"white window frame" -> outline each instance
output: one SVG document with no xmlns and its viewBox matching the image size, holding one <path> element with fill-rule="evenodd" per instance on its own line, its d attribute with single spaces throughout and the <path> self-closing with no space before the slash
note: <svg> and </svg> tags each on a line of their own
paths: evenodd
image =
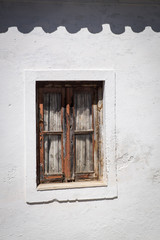
<svg viewBox="0 0 160 240">
<path fill-rule="evenodd" d="M 57 70 L 25 70 L 25 159 L 26 165 L 25 169 L 26 187 L 26 203 L 40 203 L 58 201 L 80 201 L 87 200 L 110 199 L 118 197 L 116 173 L 116 131 L 115 133 L 116 125 L 116 79 L 114 71 L 110 70 L 67 70 L 59 69 Z M 71 183 L 69 188 L 57 189 L 40 189 L 37 187 L 36 178 L 37 177 L 36 170 L 36 81 L 104 81 L 103 98 L 103 142 L 104 158 L 103 181 L 100 186 L 85 186 L 81 188 L 74 188 Z"/>
</svg>

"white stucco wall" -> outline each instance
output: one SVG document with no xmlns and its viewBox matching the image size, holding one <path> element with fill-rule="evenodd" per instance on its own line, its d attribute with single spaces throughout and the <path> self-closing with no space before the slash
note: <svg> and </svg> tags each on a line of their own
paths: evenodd
<svg viewBox="0 0 160 240">
<path fill-rule="evenodd" d="M 1 111 L 0 118 L 0 137 L 1 155 L 0 180 L 1 184 L 0 199 L 0 239 L 7 240 L 22 239 L 26 240 L 45 239 L 67 240 L 71 239 L 104 240 L 159 240 L 160 231 L 159 227 L 160 223 L 160 163 L 159 159 L 160 151 L 160 58 L 160 6 L 156 5 L 107 4 L 97 3 L 77 4 L 71 3 L 54 3 L 50 1 L 43 3 L 20 3 L 0 2 L 0 87 L 1 91 L 0 98 Z M 107 200 L 67 202 L 62 203 L 56 202 L 30 205 L 26 203 L 25 168 L 25 140 L 24 95 L 25 69 L 40 70 L 69 69 L 92 69 L 99 70 L 108 69 L 113 70 L 116 74 L 116 151 L 118 190 L 118 198 Z"/>
</svg>

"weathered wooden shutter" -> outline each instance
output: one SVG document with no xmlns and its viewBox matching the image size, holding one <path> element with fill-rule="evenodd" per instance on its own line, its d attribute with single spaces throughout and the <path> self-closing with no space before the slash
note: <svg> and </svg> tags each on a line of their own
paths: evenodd
<svg viewBox="0 0 160 240">
<path fill-rule="evenodd" d="M 94 93 L 93 89 L 89 88 L 81 88 L 81 90 L 75 89 L 74 94 L 74 106 L 75 110 L 74 119 L 74 123 L 75 145 L 75 176 L 77 180 L 82 179 L 90 179 L 95 178 L 94 161 L 94 119 L 96 113 L 93 111 L 95 110 L 93 106 L 95 96 Z"/>
<path fill-rule="evenodd" d="M 100 138 L 99 124 L 102 118 L 100 117 L 98 109 L 99 99 L 98 89 L 102 89 L 95 86 L 93 87 L 70 84 L 65 84 L 54 87 L 52 84 L 47 87 L 42 87 L 38 89 L 38 104 L 39 108 L 38 127 L 39 136 L 38 134 L 39 160 L 40 166 L 37 167 L 41 170 L 39 174 L 41 183 L 48 182 L 78 181 L 87 180 L 93 180 L 98 179 L 99 175 L 100 163 L 99 158 L 100 160 L 99 136 Z"/>
<path fill-rule="evenodd" d="M 39 130 L 40 144 L 40 182 L 53 181 L 63 181 L 63 128 L 64 108 L 63 110 L 64 102 L 64 88 L 41 88 L 39 92 L 39 115 L 40 113 L 39 122 L 40 126 Z"/>
</svg>

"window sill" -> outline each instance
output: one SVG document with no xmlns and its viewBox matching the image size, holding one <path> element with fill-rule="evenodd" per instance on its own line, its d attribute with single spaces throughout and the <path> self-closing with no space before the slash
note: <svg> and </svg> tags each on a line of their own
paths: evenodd
<svg viewBox="0 0 160 240">
<path fill-rule="evenodd" d="M 86 182 L 82 181 L 84 182 L 75 182 L 59 183 L 51 183 L 39 184 L 37 188 L 38 191 L 52 190 L 61 189 L 66 189 L 79 188 L 83 188 L 100 187 L 106 187 L 107 185 L 107 183 L 102 181 L 90 181 Z"/>
</svg>

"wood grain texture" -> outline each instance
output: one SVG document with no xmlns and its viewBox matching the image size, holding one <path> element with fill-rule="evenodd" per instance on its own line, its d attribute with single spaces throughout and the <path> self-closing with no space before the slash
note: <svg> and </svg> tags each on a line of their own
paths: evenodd
<svg viewBox="0 0 160 240">
<path fill-rule="evenodd" d="M 88 172 L 93 171 L 93 167 L 92 152 L 93 148 L 92 141 L 92 135 L 76 135 L 76 154 L 76 173 L 81 172 L 81 173 L 86 172 Z"/>
<path fill-rule="evenodd" d="M 93 136 L 94 138 L 93 132 L 94 132 L 93 128 L 93 124 L 92 119 L 93 119 L 92 98 L 92 92 L 90 91 L 85 91 L 83 92 L 75 92 L 74 94 L 75 118 L 75 150 L 76 154 L 75 155 L 76 169 L 75 169 L 77 177 L 78 177 L 77 173 L 83 173 L 90 172 L 94 170 L 93 157 Z M 84 176 L 81 177 L 88 178 L 87 174 Z"/>
<path fill-rule="evenodd" d="M 63 178 L 62 167 L 62 163 L 63 151 L 62 153 L 63 146 L 62 141 L 63 137 L 62 124 L 62 102 L 61 104 L 62 97 L 62 93 L 61 89 L 49 88 L 50 89 L 44 88 L 45 89 L 40 88 L 39 91 L 40 98 L 39 99 L 40 117 L 39 115 L 40 133 L 40 182 L 48 182 L 53 181 L 62 182 Z"/>
<path fill-rule="evenodd" d="M 74 95 L 75 113 L 75 130 L 83 130 L 92 129 L 92 98 L 91 93 L 83 92 L 85 93 L 81 92 L 83 93 L 75 93 Z"/>
<path fill-rule="evenodd" d="M 51 136 L 45 136 L 44 139 L 44 146 L 45 170 L 45 174 L 57 174 L 62 173 L 62 169 L 61 154 L 61 137 L 59 136 L 53 135 L 49 135 Z"/>
<path fill-rule="evenodd" d="M 44 130 L 47 131 L 57 131 L 61 130 L 61 94 L 59 93 L 45 93 L 44 96 Z"/>
</svg>

